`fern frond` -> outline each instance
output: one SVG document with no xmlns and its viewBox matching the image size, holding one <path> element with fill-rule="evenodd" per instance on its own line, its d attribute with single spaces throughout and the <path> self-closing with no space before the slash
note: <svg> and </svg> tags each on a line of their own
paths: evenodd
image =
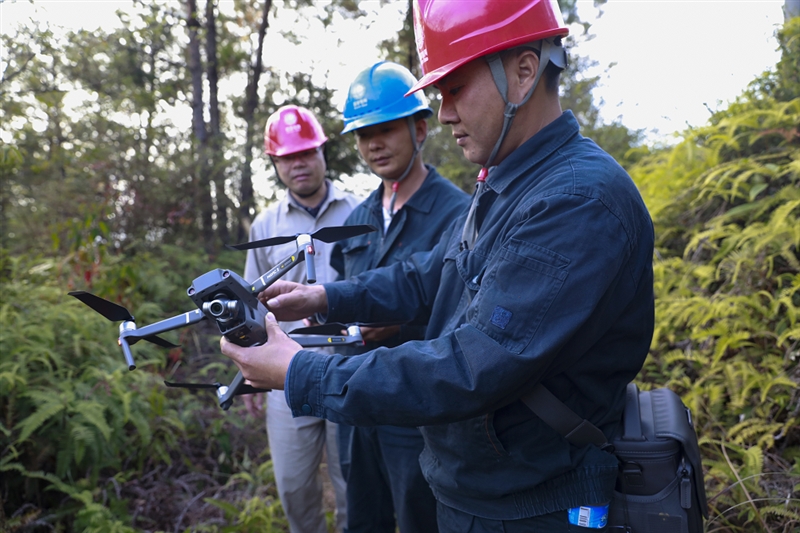
<svg viewBox="0 0 800 533">
<path fill-rule="evenodd" d="M 32 434 L 40 428 L 47 422 L 66 409 L 66 405 L 59 400 L 59 397 L 43 403 L 33 414 L 23 419 L 16 427 L 20 432 L 17 442 L 23 442 L 29 438 Z"/>
</svg>

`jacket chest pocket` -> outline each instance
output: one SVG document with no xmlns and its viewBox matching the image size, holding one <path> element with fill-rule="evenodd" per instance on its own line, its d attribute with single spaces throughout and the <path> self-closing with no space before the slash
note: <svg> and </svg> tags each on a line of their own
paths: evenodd
<svg viewBox="0 0 800 533">
<path fill-rule="evenodd" d="M 544 248 L 512 238 L 482 263 L 473 258 L 465 257 L 462 276 L 469 279 L 468 287 L 473 286 L 477 292 L 467 313 L 467 318 L 472 325 L 493 339 L 505 349 L 512 353 L 519 354 L 526 348 L 536 334 L 568 276 L 569 259 Z"/>
<path fill-rule="evenodd" d="M 347 240 L 342 247 L 342 252 L 344 260 L 345 272 L 350 276 L 360 273 L 374 267 L 371 263 L 372 258 L 369 252 L 370 246 L 375 236 L 367 234 L 355 237 Z"/>
</svg>

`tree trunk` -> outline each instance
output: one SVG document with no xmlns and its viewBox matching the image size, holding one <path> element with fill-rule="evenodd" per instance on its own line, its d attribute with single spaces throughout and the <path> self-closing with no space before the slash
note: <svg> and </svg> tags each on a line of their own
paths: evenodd
<svg viewBox="0 0 800 533">
<path fill-rule="evenodd" d="M 213 253 L 213 205 L 211 199 L 211 194 L 208 163 L 208 136 L 203 114 L 204 109 L 203 100 L 203 74 L 198 33 L 199 23 L 197 19 L 197 9 L 196 0 L 186 0 L 187 18 L 187 24 L 189 36 L 189 49 L 188 66 L 192 83 L 192 125 L 195 138 L 197 142 L 194 178 L 197 185 L 195 192 L 200 221 L 201 231 L 206 249 L 209 253 Z"/>
<path fill-rule="evenodd" d="M 213 183 L 215 192 L 215 199 L 217 235 L 222 242 L 228 242 L 228 209 L 229 203 L 225 194 L 224 157 L 222 151 L 223 140 L 220 128 L 220 115 L 218 95 L 217 40 L 215 6 L 214 0 L 206 0 L 206 48 L 207 78 L 209 86 L 209 115 L 210 119 L 209 150 L 210 179 Z"/>
<path fill-rule="evenodd" d="M 269 24 L 269 14 L 272 4 L 272 0 L 265 0 L 263 9 L 261 23 L 258 30 L 258 43 L 256 53 L 251 65 L 243 110 L 243 117 L 246 123 L 244 162 L 241 176 L 239 218 L 237 242 L 242 242 L 248 238 L 250 226 L 255 212 L 255 205 L 252 180 L 252 171 L 251 166 L 253 158 L 254 139 L 256 129 L 254 113 L 258 105 L 258 88 L 261 74 L 263 70 L 263 57 L 264 40 Z"/>
</svg>

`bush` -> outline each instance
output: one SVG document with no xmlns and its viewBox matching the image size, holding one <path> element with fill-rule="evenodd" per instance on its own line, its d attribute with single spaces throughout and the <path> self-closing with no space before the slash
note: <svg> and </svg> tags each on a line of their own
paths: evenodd
<svg viewBox="0 0 800 533">
<path fill-rule="evenodd" d="M 137 370 L 129 373 L 116 343 L 117 327 L 67 294 L 65 287 L 87 289 L 135 310 L 139 324 L 191 309 L 192 304 L 185 292 L 193 276 L 211 268 L 200 255 L 167 251 L 175 260 L 143 255 L 126 260 L 105 257 L 89 279 L 74 273 L 75 256 L 63 261 L 3 256 L 0 262 L 0 381 L 0 497 L 0 531 L 152 531 L 199 527 L 224 528 L 231 507 L 253 508 L 255 498 L 260 501 L 259 517 L 270 517 L 272 527 L 285 528 L 272 477 L 263 423 L 251 424 L 242 409 L 220 410 L 213 394 L 168 389 L 162 384 L 166 375 L 178 380 L 229 380 L 235 368 L 217 352 L 219 333 L 213 324 L 181 332 L 181 342 L 189 341 L 192 351 L 173 350 L 166 358 L 160 348 L 143 342 L 134 346 Z"/>
<path fill-rule="evenodd" d="M 800 348 L 800 112 L 800 98 L 780 103 L 766 95 L 749 93 L 713 120 L 711 125 L 688 132 L 680 145 L 648 156 L 631 171 L 653 213 L 657 242 L 655 267 L 656 329 L 649 358 L 639 378 L 645 387 L 659 384 L 680 392 L 694 414 L 706 468 L 706 482 L 712 513 L 708 531 L 795 531 L 800 523 L 800 423 Z"/>
</svg>

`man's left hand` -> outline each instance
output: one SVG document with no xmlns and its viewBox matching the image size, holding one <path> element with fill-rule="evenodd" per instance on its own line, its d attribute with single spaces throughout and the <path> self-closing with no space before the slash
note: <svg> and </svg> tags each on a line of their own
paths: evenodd
<svg viewBox="0 0 800 533">
<path fill-rule="evenodd" d="M 270 312 L 266 315 L 265 324 L 269 341 L 262 345 L 253 347 L 241 347 L 229 341 L 223 336 L 220 343 L 222 353 L 232 359 L 242 373 L 247 383 L 258 388 L 282 390 L 290 362 L 294 356 L 302 347 L 281 330 L 274 315 Z"/>
</svg>

